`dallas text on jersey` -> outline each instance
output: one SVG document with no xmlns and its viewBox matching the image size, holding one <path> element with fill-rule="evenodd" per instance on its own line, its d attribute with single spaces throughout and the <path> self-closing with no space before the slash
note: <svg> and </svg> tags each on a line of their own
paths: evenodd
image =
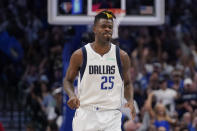
<svg viewBox="0 0 197 131">
<path fill-rule="evenodd" d="M 89 65 L 89 74 L 115 74 L 115 65 Z"/>
</svg>

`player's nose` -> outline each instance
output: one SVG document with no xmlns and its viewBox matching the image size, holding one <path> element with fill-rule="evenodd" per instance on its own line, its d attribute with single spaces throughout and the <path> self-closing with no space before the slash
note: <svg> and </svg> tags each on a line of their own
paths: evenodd
<svg viewBox="0 0 197 131">
<path fill-rule="evenodd" d="M 105 31 L 110 32 L 111 30 L 108 26 L 107 28 L 106 26 Z"/>
</svg>

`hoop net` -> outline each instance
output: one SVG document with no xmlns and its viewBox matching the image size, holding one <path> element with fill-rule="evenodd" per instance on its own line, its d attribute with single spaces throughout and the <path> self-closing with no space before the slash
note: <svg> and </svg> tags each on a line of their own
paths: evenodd
<svg viewBox="0 0 197 131">
<path fill-rule="evenodd" d="M 116 17 L 116 19 L 114 21 L 113 29 L 113 33 L 112 37 L 113 39 L 117 39 L 118 37 L 118 28 L 121 22 L 126 14 L 126 11 L 118 8 L 111 8 L 109 9 L 97 9 L 96 12 L 98 13 L 102 11 L 107 10 L 113 12 Z"/>
</svg>

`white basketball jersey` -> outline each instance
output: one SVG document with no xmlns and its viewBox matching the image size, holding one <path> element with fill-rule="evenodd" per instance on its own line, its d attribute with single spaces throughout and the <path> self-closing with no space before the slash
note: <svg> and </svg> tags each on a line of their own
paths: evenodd
<svg viewBox="0 0 197 131">
<path fill-rule="evenodd" d="M 107 53 L 102 56 L 94 51 L 90 45 L 89 43 L 82 48 L 83 56 L 83 64 L 81 69 L 80 70 L 78 82 L 78 97 L 80 101 L 80 105 L 81 107 L 92 106 L 96 106 L 96 107 L 108 110 L 109 109 L 120 109 L 122 102 L 122 100 L 124 89 L 122 77 L 121 64 L 120 58 L 119 47 L 115 46 L 116 45 L 111 44 L 111 47 L 108 53 Z"/>
</svg>

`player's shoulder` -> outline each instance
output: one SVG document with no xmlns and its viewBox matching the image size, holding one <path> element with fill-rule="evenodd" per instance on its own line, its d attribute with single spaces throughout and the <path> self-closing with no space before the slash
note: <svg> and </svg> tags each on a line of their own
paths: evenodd
<svg viewBox="0 0 197 131">
<path fill-rule="evenodd" d="M 88 50 L 87 45 L 90 43 L 87 44 L 73 52 L 72 56 L 73 55 L 77 57 L 83 57 L 83 55 L 84 51 L 87 51 Z M 84 50 L 84 49 L 85 49 L 86 50 Z"/>
<path fill-rule="evenodd" d="M 72 53 L 71 59 L 71 63 L 74 63 L 76 65 L 81 66 L 83 59 L 83 55 L 81 47 L 80 49 L 78 49 Z"/>
<path fill-rule="evenodd" d="M 121 49 L 120 50 L 120 58 L 122 59 L 130 57 L 128 56 L 127 52 Z"/>
<path fill-rule="evenodd" d="M 120 55 L 121 63 L 124 65 L 128 63 L 129 63 L 130 59 L 128 53 L 125 51 L 121 49 L 120 50 Z"/>
<path fill-rule="evenodd" d="M 83 55 L 86 55 L 82 53 L 84 52 L 82 51 L 83 47 L 82 47 L 73 52 L 72 57 L 71 55 L 71 60 L 75 61 L 75 63 L 79 64 L 81 67 L 81 65 L 83 61 Z M 84 45 L 84 47 L 85 47 L 85 46 Z"/>
<path fill-rule="evenodd" d="M 72 56 L 75 57 L 82 57 L 83 53 L 82 52 L 82 48 L 78 49 L 77 50 L 73 52 Z"/>
</svg>

